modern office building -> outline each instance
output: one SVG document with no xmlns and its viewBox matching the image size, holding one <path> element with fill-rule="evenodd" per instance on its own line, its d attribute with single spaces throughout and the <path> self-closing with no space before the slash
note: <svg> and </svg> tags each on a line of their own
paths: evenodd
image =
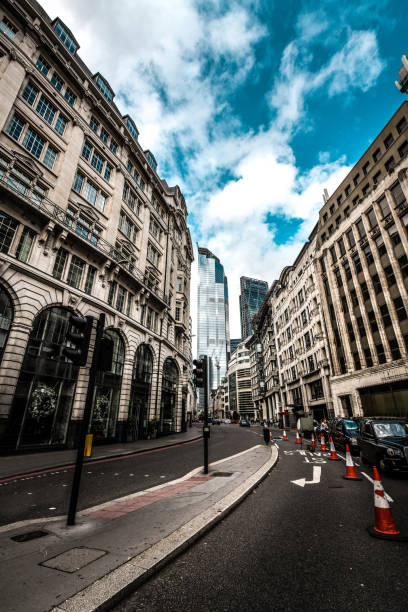
<svg viewBox="0 0 408 612">
<path fill-rule="evenodd" d="M 242 341 L 241 337 L 237 339 L 230 339 L 230 356 L 231 358 L 233 354 L 238 347 L 238 346 Z"/>
<path fill-rule="evenodd" d="M 240 278 L 240 289 L 241 293 L 239 297 L 241 328 L 242 339 L 244 340 L 252 334 L 251 322 L 254 316 L 258 311 L 268 291 L 268 283 L 264 281 L 244 276 Z"/>
<path fill-rule="evenodd" d="M 227 374 L 225 380 L 226 393 L 228 397 L 228 410 L 225 411 L 232 419 L 237 412 L 241 417 L 250 418 L 255 418 L 254 403 L 252 398 L 251 385 L 250 354 L 244 342 L 241 342 L 232 356 L 228 366 Z"/>
<path fill-rule="evenodd" d="M 123 116 L 114 101 L 115 93 L 102 73 L 92 73 L 79 56 L 79 42 L 58 16 L 52 21 L 35 0 L 3 1 L 0 10 L 0 446 L 20 450 L 74 446 L 81 425 L 98 318 L 105 316 L 105 335 L 114 346 L 111 364 L 99 362 L 90 429 L 96 440 L 109 441 L 141 438 L 158 431 L 159 435 L 184 429 L 189 411 L 195 406 L 190 382 L 191 358 L 189 316 L 190 269 L 193 256 L 184 197 L 177 186 L 171 187 L 159 175 L 154 155 L 140 146 L 136 124 L 129 115 Z M 94 317 L 88 358 L 85 366 L 75 365 L 65 350 L 69 345 L 70 315 Z"/>
<path fill-rule="evenodd" d="M 224 269 L 218 258 L 206 248 L 198 247 L 198 292 L 197 347 L 198 355 L 207 355 L 209 359 L 209 391 L 218 387 L 226 372 L 227 362 L 227 353 L 229 353 L 228 320 L 228 288 L 227 279 L 224 273 Z M 203 404 L 203 394 L 200 392 L 200 408 Z"/>
</svg>

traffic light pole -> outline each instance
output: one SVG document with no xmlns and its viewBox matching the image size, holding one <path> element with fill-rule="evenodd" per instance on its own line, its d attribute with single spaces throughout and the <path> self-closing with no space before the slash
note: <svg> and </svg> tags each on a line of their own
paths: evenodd
<svg viewBox="0 0 408 612">
<path fill-rule="evenodd" d="M 105 314 L 101 313 L 97 324 L 95 342 L 91 366 L 89 374 L 89 379 L 84 411 L 79 438 L 78 445 L 76 463 L 71 492 L 71 495 L 67 520 L 67 526 L 75 525 L 75 521 L 77 504 L 83 465 L 85 444 L 85 440 L 88 430 L 92 409 L 92 405 L 97 372 L 99 351 L 104 332 L 105 322 Z"/>
<path fill-rule="evenodd" d="M 204 425 L 203 430 L 204 452 L 204 474 L 208 474 L 208 444 L 210 429 L 209 431 L 208 418 L 208 357 L 204 355 Z"/>
</svg>

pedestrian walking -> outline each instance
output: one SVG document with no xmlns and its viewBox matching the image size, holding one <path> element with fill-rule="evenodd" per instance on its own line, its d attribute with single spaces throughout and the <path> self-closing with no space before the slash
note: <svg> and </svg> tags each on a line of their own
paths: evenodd
<svg viewBox="0 0 408 612">
<path fill-rule="evenodd" d="M 265 444 L 268 445 L 270 441 L 270 431 L 266 421 L 264 423 L 263 429 L 263 433 Z"/>
</svg>

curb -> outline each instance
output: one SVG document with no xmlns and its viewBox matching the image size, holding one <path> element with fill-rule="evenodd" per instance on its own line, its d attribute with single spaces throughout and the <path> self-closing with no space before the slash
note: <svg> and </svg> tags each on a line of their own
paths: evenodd
<svg viewBox="0 0 408 612">
<path fill-rule="evenodd" d="M 177 441 L 150 448 L 123 452 L 116 454 L 91 458 L 84 458 L 84 462 L 83 465 L 91 465 L 96 462 L 123 457 L 140 454 L 174 446 L 186 444 L 203 438 L 202 434 L 188 440 L 181 441 Z M 74 459 L 68 462 L 39 468 L 31 472 L 26 472 L 8 475 L 0 477 L 0 481 L 13 478 L 22 478 L 20 477 L 35 475 L 46 470 L 57 470 L 69 467 L 75 467 L 76 457 Z"/>
<path fill-rule="evenodd" d="M 88 587 L 53 608 L 50 612 L 100 612 L 109 610 L 137 587 L 142 584 L 165 565 L 177 556 L 231 512 L 245 497 L 251 493 L 277 463 L 279 457 L 276 447 L 272 445 L 270 459 L 259 469 L 243 483 L 222 499 L 159 542 L 107 574 Z"/>
</svg>

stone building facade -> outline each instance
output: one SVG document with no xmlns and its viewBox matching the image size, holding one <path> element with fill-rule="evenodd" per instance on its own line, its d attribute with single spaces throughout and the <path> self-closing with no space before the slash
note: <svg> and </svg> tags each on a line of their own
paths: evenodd
<svg viewBox="0 0 408 612">
<path fill-rule="evenodd" d="M 335 413 L 343 416 L 367 414 L 408 414 L 408 172 L 408 103 L 404 102 L 328 200 L 320 211 L 317 235 L 317 274 L 323 311 L 326 321 L 333 368 L 331 383 Z"/>
<path fill-rule="evenodd" d="M 231 419 L 237 413 L 244 418 L 254 418 L 255 414 L 252 393 L 251 373 L 250 362 L 250 353 L 244 341 L 238 345 L 236 350 L 233 354 L 228 364 L 225 383 L 226 389 L 225 393 L 229 402 L 225 402 L 226 409 L 226 413 Z"/>
<path fill-rule="evenodd" d="M 140 148 L 136 124 L 129 115 L 122 116 L 114 101 L 114 92 L 101 73 L 92 74 L 78 55 L 79 46 L 73 34 L 58 17 L 52 21 L 35 0 L 4 1 L 0 11 L 0 446 L 10 449 L 73 446 L 82 417 L 97 320 L 102 312 L 106 318 L 105 336 L 114 343 L 113 359 L 108 371 L 99 369 L 94 397 L 91 430 L 97 439 L 108 441 L 141 438 L 158 430 L 159 434 L 182 430 L 186 426 L 188 406 L 194 406 L 190 376 L 191 369 L 189 312 L 190 274 L 193 252 L 187 221 L 186 203 L 179 187 L 171 187 L 159 176 L 153 152 Z M 95 317 L 86 367 L 75 366 L 63 353 L 70 314 Z"/>
</svg>

